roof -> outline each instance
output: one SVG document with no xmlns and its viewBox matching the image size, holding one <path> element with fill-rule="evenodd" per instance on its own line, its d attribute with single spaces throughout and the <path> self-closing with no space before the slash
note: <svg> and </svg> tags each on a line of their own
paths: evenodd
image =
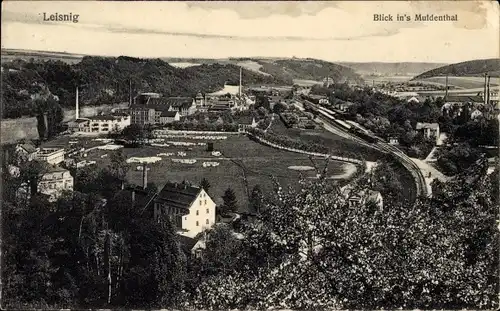
<svg viewBox="0 0 500 311">
<path fill-rule="evenodd" d="M 159 116 L 164 117 L 174 117 L 179 113 L 176 111 L 162 111 L 161 115 Z"/>
<path fill-rule="evenodd" d="M 192 203 L 196 198 L 202 189 L 198 187 L 192 186 L 185 183 L 175 183 L 167 182 L 161 190 L 158 195 L 155 201 L 161 201 L 169 206 L 182 208 L 189 209 Z"/>
<path fill-rule="evenodd" d="M 439 124 L 437 123 L 422 123 L 418 122 L 416 126 L 416 130 L 428 128 L 433 129 L 437 129 L 439 128 Z"/>
<path fill-rule="evenodd" d="M 172 106 L 175 107 L 189 108 L 192 104 L 193 102 L 193 98 L 189 97 L 169 97 L 165 99 L 167 104 Z"/>
<path fill-rule="evenodd" d="M 27 152 L 29 153 L 33 153 L 37 151 L 35 146 L 33 144 L 29 143 L 24 143 L 26 144 L 19 144 L 18 146 L 23 149 Z"/>
<path fill-rule="evenodd" d="M 181 248 L 187 253 L 191 253 L 191 251 L 198 241 L 197 239 L 191 238 L 180 234 L 177 235 Z"/>
<path fill-rule="evenodd" d="M 128 201 L 132 202 L 132 193 L 135 192 L 135 201 L 134 205 L 143 210 L 152 202 L 157 193 L 145 191 L 142 187 L 138 186 L 130 186 L 121 190 L 116 193 L 115 197 L 123 197 Z"/>
<path fill-rule="evenodd" d="M 99 115 L 97 116 L 89 117 L 90 120 L 105 120 L 103 121 L 112 120 L 116 120 L 122 118 L 123 118 L 123 116 L 111 115 Z"/>
<path fill-rule="evenodd" d="M 459 95 L 455 95 L 453 96 L 447 96 L 445 100 L 445 102 L 484 102 L 484 100 L 482 96 L 477 96 Z"/>
<path fill-rule="evenodd" d="M 167 111 L 171 107 L 168 105 L 164 103 L 166 102 L 159 101 L 162 99 L 155 98 L 151 98 L 148 102 L 147 104 L 143 105 L 138 104 L 134 104 L 130 106 L 130 110 L 147 110 L 151 109 L 159 111 Z"/>
<path fill-rule="evenodd" d="M 49 173 L 65 172 L 69 172 L 70 171 L 66 169 L 56 165 L 49 165 L 46 170 L 46 174 Z"/>
</svg>

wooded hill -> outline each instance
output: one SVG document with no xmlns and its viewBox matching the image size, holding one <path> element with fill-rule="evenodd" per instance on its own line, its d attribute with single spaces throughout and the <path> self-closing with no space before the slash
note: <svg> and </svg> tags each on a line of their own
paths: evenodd
<svg viewBox="0 0 500 311">
<path fill-rule="evenodd" d="M 475 60 L 457 63 L 437 68 L 423 73 L 413 78 L 415 80 L 433 77 L 438 76 L 443 76 L 447 74 L 451 76 L 480 76 L 484 74 L 484 73 L 488 73 L 492 76 L 496 77 L 500 77 L 500 59 L 483 59 L 479 60 Z"/>
<path fill-rule="evenodd" d="M 212 92 L 222 89 L 225 83 L 230 84 L 237 84 L 239 80 L 239 67 L 232 64 L 216 64 L 195 66 L 183 69 L 174 67 L 159 59 L 142 59 L 127 57 L 110 58 L 85 56 L 78 64 L 68 64 L 62 61 L 24 60 L 16 60 L 2 64 L 2 82 L 3 86 L 1 92 L 4 118 L 15 118 L 25 115 L 32 115 L 35 98 L 47 98 L 53 95 L 57 96 L 59 103 L 62 107 L 73 107 L 75 102 L 75 87 L 80 86 L 80 100 L 82 105 L 98 105 L 115 103 L 129 100 L 129 81 L 131 81 L 133 95 L 140 91 L 158 92 L 166 96 L 195 96 L 197 92 Z M 266 84 L 286 84 L 291 85 L 291 79 L 284 79 L 280 77 L 266 76 L 244 69 L 242 75 L 245 83 Z"/>
</svg>

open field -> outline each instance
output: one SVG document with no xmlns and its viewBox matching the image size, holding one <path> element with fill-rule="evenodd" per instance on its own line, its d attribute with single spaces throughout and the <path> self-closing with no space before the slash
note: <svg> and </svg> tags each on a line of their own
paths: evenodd
<svg viewBox="0 0 500 311">
<path fill-rule="evenodd" d="M 148 181 L 153 182 L 160 188 L 166 181 L 182 182 L 184 179 L 197 185 L 204 177 L 211 183 L 210 193 L 217 203 L 222 203 L 221 197 L 226 189 L 230 187 L 234 189 L 239 200 L 242 211 L 247 209 L 247 195 L 244 179 L 245 173 L 250 191 L 258 183 L 265 192 L 271 191 L 273 187 L 272 175 L 284 186 L 296 185 L 301 175 L 306 178 L 314 178 L 316 174 L 315 170 L 309 170 L 299 171 L 289 166 L 313 166 L 308 156 L 279 150 L 256 143 L 245 136 L 227 136 L 227 140 L 219 140 L 214 142 L 214 149 L 222 153 L 221 157 L 212 156 L 210 152 L 205 151 L 206 146 L 194 146 L 190 147 L 180 146 L 157 147 L 149 146 L 141 148 L 121 148 L 126 157 L 151 157 L 156 156 L 160 153 L 175 153 L 170 156 L 163 156 L 161 161 L 149 164 Z M 334 180 L 336 176 L 343 177 L 355 173 L 356 167 L 351 164 L 333 161 L 329 161 L 328 172 Z M 94 149 L 88 152 L 87 160 L 95 160 L 100 167 L 108 166 L 110 154 L 116 151 Z M 140 185 L 142 181 L 142 172 L 136 169 L 139 164 L 132 163 L 127 178 L 129 182 Z M 170 159 L 196 159 L 197 163 L 191 164 L 175 163 Z M 213 167 L 202 167 L 204 161 L 219 162 L 219 166 Z M 165 139 L 168 141 L 207 142 L 193 139 Z M 325 164 L 325 159 L 314 159 L 315 164 L 322 169 Z M 186 152 L 186 156 L 177 156 L 178 151 Z M 101 158 L 106 153 L 107 157 Z M 96 142 L 91 140 L 92 145 Z"/>
<path fill-rule="evenodd" d="M 321 144 L 329 148 L 331 154 L 335 154 L 337 150 L 348 152 L 361 157 L 366 161 L 370 161 L 375 162 L 383 157 L 382 153 L 374 149 L 363 146 L 327 131 L 322 128 L 314 130 L 292 129 L 286 127 L 281 120 L 273 122 L 271 129 L 274 133 L 307 142 Z M 395 170 L 403 186 L 403 195 L 411 201 L 415 200 L 415 183 L 411 173 L 398 163 L 394 163 L 392 166 Z"/>
<path fill-rule="evenodd" d="M 56 61 L 60 61 L 64 62 L 68 64 L 74 64 L 80 62 L 84 56 L 84 55 L 68 53 L 59 52 L 37 51 L 25 50 L 21 50 L 1 49 L 1 62 L 3 63 L 11 61 L 17 59 L 21 59 L 27 61 L 33 58 L 35 60 L 41 60 L 46 61 L 51 60 Z"/>
<path fill-rule="evenodd" d="M 380 76 L 366 75 L 362 75 L 362 78 L 365 79 L 366 83 L 370 85 L 374 82 L 376 84 L 389 83 L 393 83 L 406 82 L 410 80 L 414 77 L 412 76 L 401 75 L 389 76 Z"/>
<path fill-rule="evenodd" d="M 370 148 L 362 146 L 356 143 L 329 132 L 322 128 L 311 130 L 288 128 L 285 126 L 281 119 L 277 119 L 273 123 L 271 127 L 272 132 L 281 135 L 288 136 L 288 137 L 306 142 L 314 143 L 324 145 L 330 149 L 330 153 L 334 155 L 338 154 L 337 151 L 349 152 L 361 156 L 368 161 L 377 161 L 381 156 L 380 152 Z"/>
<path fill-rule="evenodd" d="M 322 85 L 322 82 L 311 80 L 297 79 L 293 79 L 293 83 L 298 85 L 299 86 L 307 87 L 309 86 L 318 85 Z"/>
<path fill-rule="evenodd" d="M 450 86 L 454 86 L 458 88 L 465 89 L 482 88 L 484 84 L 484 77 L 477 77 L 455 76 L 448 76 L 448 83 Z M 438 76 L 434 77 L 416 80 L 414 81 L 422 82 L 426 82 L 435 83 L 443 85 L 447 84 L 446 83 L 446 76 Z M 496 78 L 491 78 L 490 83 L 491 86 L 495 86 L 499 85 L 500 79 Z"/>
<path fill-rule="evenodd" d="M 196 63 L 184 62 L 174 62 L 172 63 L 168 63 L 172 66 L 178 68 L 187 68 L 189 67 L 201 65 L 201 64 Z"/>
<path fill-rule="evenodd" d="M 242 61 L 237 63 L 237 65 L 249 70 L 259 73 L 263 75 L 270 76 L 270 74 L 265 72 L 261 71 L 262 65 L 254 61 L 248 60 L 246 61 Z"/>
</svg>

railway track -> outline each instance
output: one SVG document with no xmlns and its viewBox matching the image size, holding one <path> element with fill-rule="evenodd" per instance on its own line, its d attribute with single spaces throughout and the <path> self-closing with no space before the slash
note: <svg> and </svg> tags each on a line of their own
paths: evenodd
<svg viewBox="0 0 500 311">
<path fill-rule="evenodd" d="M 333 121 L 334 117 L 332 116 L 327 117 L 324 113 L 319 113 L 322 115 L 317 117 L 318 122 L 322 124 L 324 128 L 331 132 L 344 138 L 349 139 L 361 145 L 377 150 L 381 152 L 390 154 L 396 158 L 411 174 L 415 181 L 417 198 L 419 196 L 428 196 L 429 193 L 425 179 L 419 167 L 405 154 L 397 148 L 384 142 L 381 138 L 374 136 L 379 140 L 375 143 L 370 143 L 354 135 L 338 125 Z M 305 103 L 317 111 L 321 111 L 320 106 L 319 106 L 308 101 Z"/>
</svg>

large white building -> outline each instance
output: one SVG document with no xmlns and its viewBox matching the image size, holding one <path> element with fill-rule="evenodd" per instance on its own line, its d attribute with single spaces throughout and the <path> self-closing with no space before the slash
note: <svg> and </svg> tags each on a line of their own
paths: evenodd
<svg viewBox="0 0 500 311">
<path fill-rule="evenodd" d="M 46 162 L 51 165 L 56 165 L 62 163 L 64 160 L 64 149 L 60 148 L 41 148 L 35 155 L 34 157 L 36 160 Z"/>
<path fill-rule="evenodd" d="M 131 117 L 127 114 L 112 114 L 110 115 L 102 115 L 85 118 L 80 118 L 74 121 L 68 122 L 69 130 L 72 132 L 78 133 L 101 134 L 105 134 L 114 132 L 118 132 L 122 130 L 131 124 Z"/>
<path fill-rule="evenodd" d="M 167 183 L 154 199 L 154 215 L 155 219 L 160 220 L 162 215 L 170 218 L 180 234 L 193 238 L 205 230 L 210 228 L 215 224 L 216 218 L 216 204 L 205 191 L 201 188 L 182 183 Z"/>
<path fill-rule="evenodd" d="M 37 187 L 38 193 L 43 194 L 49 196 L 49 201 L 53 202 L 59 198 L 65 191 L 73 191 L 74 181 L 73 177 L 68 170 L 57 166 L 49 166 L 47 171 L 40 176 Z M 17 194 L 21 197 L 29 198 L 31 194 L 30 192 L 31 190 L 27 184 L 23 183 L 18 190 Z M 19 174 L 17 171 L 15 174 Z"/>
</svg>

